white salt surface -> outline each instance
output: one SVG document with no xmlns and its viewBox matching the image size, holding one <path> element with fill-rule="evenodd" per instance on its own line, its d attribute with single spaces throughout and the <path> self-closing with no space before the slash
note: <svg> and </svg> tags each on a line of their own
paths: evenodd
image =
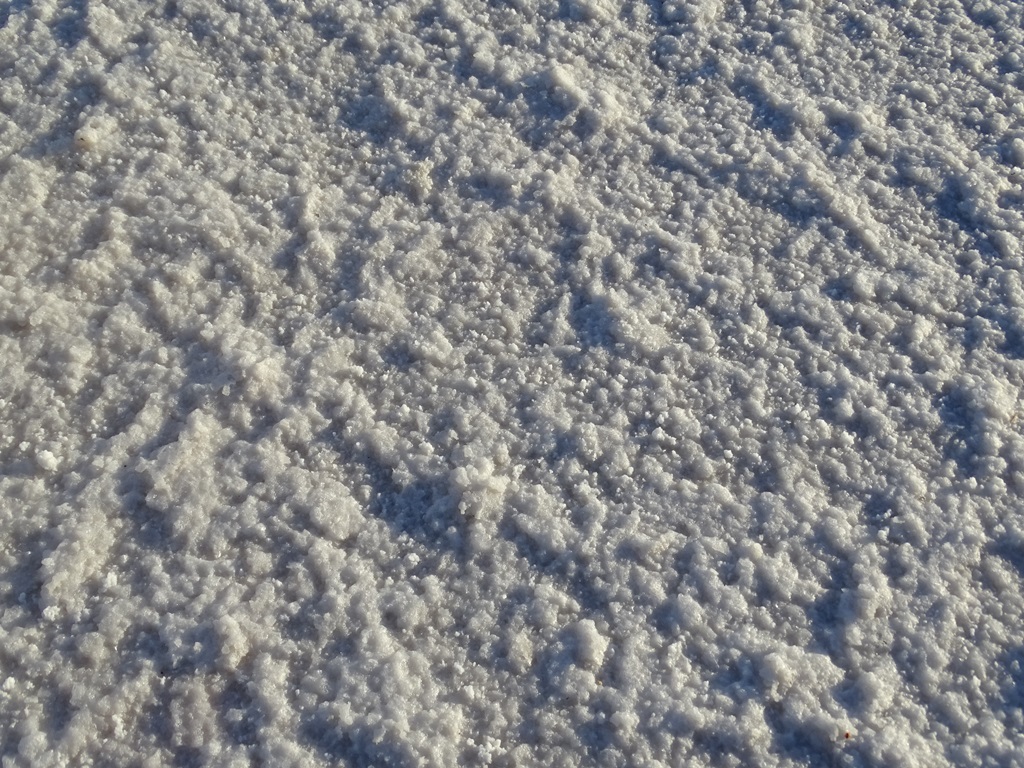
<svg viewBox="0 0 1024 768">
<path fill-rule="evenodd" d="M 588 0 L 212 1 L 16 0 L 0 3 L 0 746 L 3 766 L 1024 766 L 1024 248 L 1024 21 L 1019 1 L 762 2 Z"/>
</svg>

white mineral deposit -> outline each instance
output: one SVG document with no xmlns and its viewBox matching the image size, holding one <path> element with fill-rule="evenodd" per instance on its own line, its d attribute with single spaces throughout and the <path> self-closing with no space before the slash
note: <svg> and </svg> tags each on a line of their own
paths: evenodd
<svg viewBox="0 0 1024 768">
<path fill-rule="evenodd" d="M 1014 0 L 7 0 L 0 3 L 0 766 L 450 768 L 454 766 L 919 768 L 1024 767 L 1024 3 Z"/>
</svg>

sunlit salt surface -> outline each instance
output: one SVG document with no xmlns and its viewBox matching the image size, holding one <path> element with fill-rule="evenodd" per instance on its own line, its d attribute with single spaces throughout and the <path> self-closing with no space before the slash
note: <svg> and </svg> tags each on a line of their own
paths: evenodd
<svg viewBox="0 0 1024 768">
<path fill-rule="evenodd" d="M 582 0 L 0 1 L 0 754 L 3 766 L 865 766 L 1024 766 L 1024 12 L 1019 2 L 719 2 Z"/>
</svg>

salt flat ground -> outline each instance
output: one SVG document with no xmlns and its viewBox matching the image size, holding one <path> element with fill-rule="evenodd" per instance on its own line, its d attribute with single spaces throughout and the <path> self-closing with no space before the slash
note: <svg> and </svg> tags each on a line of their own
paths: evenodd
<svg viewBox="0 0 1024 768">
<path fill-rule="evenodd" d="M 0 3 L 0 745 L 3 766 L 1024 766 L 1024 282 L 1024 11 L 1020 2 L 765 2 L 568 0 L 232 1 L 18 0 Z"/>
</svg>

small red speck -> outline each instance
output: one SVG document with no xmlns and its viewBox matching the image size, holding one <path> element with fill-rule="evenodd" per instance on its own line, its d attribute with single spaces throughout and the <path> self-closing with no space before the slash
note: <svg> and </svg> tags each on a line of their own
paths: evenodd
<svg viewBox="0 0 1024 768">
<path fill-rule="evenodd" d="M 844 733 L 844 739 L 848 739 L 851 737 L 851 733 L 847 731 L 847 732 Z"/>
</svg>

